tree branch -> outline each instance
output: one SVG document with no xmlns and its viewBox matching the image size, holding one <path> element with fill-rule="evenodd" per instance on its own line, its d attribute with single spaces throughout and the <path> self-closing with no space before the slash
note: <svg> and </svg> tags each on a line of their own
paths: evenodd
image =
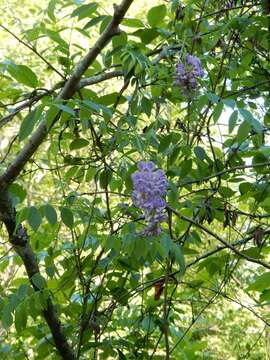
<svg viewBox="0 0 270 360">
<path fill-rule="evenodd" d="M 31 94 L 29 95 L 29 99 L 26 100 L 21 104 L 13 109 L 12 112 L 5 116 L 0 119 L 0 129 L 13 119 L 19 112 L 27 108 L 28 108 L 45 96 L 51 94 L 54 90 L 54 89 L 35 95 L 37 96 L 31 96 Z"/>
<path fill-rule="evenodd" d="M 187 181 L 179 184 L 179 185 L 183 186 L 191 184 L 198 184 L 201 182 L 205 182 L 211 180 L 212 178 L 219 177 L 228 173 L 230 173 L 238 170 L 242 170 L 248 168 L 254 168 L 261 167 L 270 166 L 270 162 L 268 160 L 267 162 L 263 162 L 254 164 L 246 165 L 248 164 L 236 166 L 228 169 L 223 170 L 209 176 L 194 180 Z"/>
<path fill-rule="evenodd" d="M 15 250 L 22 260 L 24 264 L 28 277 L 35 291 L 39 291 L 32 281 L 33 275 L 40 273 L 38 262 L 29 242 L 29 238 L 25 228 L 20 224 L 16 224 L 16 213 L 8 193 L 8 185 L 13 182 L 20 173 L 26 163 L 35 152 L 46 137 L 48 130 L 45 121 L 42 121 L 28 142 L 0 178 L 0 220 L 4 223 L 9 235 L 9 241 L 13 246 Z M 111 21 L 94 46 L 77 66 L 69 79 L 56 99 L 61 99 L 66 100 L 72 97 L 79 87 L 81 77 L 87 69 L 114 35 L 120 32 L 118 27 L 133 0 L 123 0 L 119 6 L 115 6 L 114 13 Z M 68 360 L 75 360 L 76 358 L 70 345 L 69 345 L 54 307 L 50 298 L 47 301 L 47 308 L 43 310 L 43 314 L 52 334 L 57 349 L 62 358 Z M 55 122 L 59 119 L 59 113 L 56 117 Z"/>
<path fill-rule="evenodd" d="M 53 88 L 28 99 L 18 106 L 13 109 L 11 113 L 5 116 L 0 119 L 0 129 L 13 119 L 18 113 L 27 108 L 31 106 L 38 101 L 47 95 L 51 94 L 58 89 L 60 89 L 63 84 L 63 82 L 61 82 L 56 84 Z M 77 90 L 81 89 L 87 86 L 96 84 L 115 77 L 123 76 L 124 72 L 121 70 L 116 70 L 118 71 L 107 72 L 109 73 L 104 73 L 87 78 L 81 80 L 78 85 Z"/>
<path fill-rule="evenodd" d="M 237 249 L 231 244 L 217 234 L 216 234 L 206 227 L 192 219 L 180 214 L 179 212 L 172 208 L 169 208 L 177 217 L 199 228 L 208 234 L 215 238 L 224 245 L 231 250 L 236 254 L 241 257 L 251 262 L 256 263 L 268 269 L 270 269 L 270 265 L 265 262 L 255 258 L 249 256 L 243 253 Z"/>
<path fill-rule="evenodd" d="M 119 29 L 118 27 L 131 4 L 132 4 L 133 0 L 123 0 L 119 6 L 115 5 L 114 14 L 111 21 L 95 44 L 83 59 L 77 65 L 73 73 L 65 84 L 62 90 L 57 97 L 58 100 L 67 100 L 71 98 L 78 88 L 81 77 L 111 39 L 115 35 L 119 34 Z M 42 121 L 27 143 L 18 155 L 6 170 L 0 177 L 0 183 L 8 184 L 14 181 L 24 167 L 27 162 L 32 156 L 46 137 L 48 132 L 47 126 L 45 121 Z"/>
<path fill-rule="evenodd" d="M 103 81 L 108 80 L 115 77 L 119 77 L 124 75 L 124 72 L 121 70 L 116 70 L 107 73 L 103 73 L 98 75 L 93 76 L 89 78 L 82 79 L 79 83 L 77 89 L 80 89 L 85 87 L 91 85 L 102 82 Z"/>
<path fill-rule="evenodd" d="M 13 208 L 11 200 L 6 189 L 1 189 L 0 198 L 0 221 L 3 221 L 7 229 L 9 236 L 9 241 L 18 255 L 19 255 L 23 262 L 29 279 L 35 291 L 40 291 L 34 284 L 32 281 L 32 277 L 40 272 L 37 259 L 31 247 L 26 229 L 22 225 L 16 226 L 16 213 L 14 208 Z M 70 360 L 76 360 L 72 350 L 69 345 L 61 327 L 61 323 L 50 298 L 47 301 L 47 308 L 43 312 L 44 317 L 50 329 L 56 346 L 63 359 Z"/>
</svg>

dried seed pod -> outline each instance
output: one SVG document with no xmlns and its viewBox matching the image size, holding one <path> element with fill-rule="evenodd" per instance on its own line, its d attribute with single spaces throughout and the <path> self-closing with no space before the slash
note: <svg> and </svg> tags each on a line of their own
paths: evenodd
<svg viewBox="0 0 270 360">
<path fill-rule="evenodd" d="M 164 280 L 161 280 L 155 283 L 154 284 L 155 292 L 154 299 L 158 301 L 159 300 L 162 293 L 164 289 Z"/>
<path fill-rule="evenodd" d="M 254 245 L 256 245 L 259 249 L 263 245 L 263 241 L 264 231 L 261 227 L 257 227 L 254 231 L 253 236 L 254 241 Z"/>
</svg>

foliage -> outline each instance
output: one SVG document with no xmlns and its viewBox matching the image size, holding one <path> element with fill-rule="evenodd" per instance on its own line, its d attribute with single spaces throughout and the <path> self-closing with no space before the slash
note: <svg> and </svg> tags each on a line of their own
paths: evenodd
<svg viewBox="0 0 270 360">
<path fill-rule="evenodd" d="M 269 249 L 270 185 L 269 181 L 270 151 L 269 139 L 270 113 L 269 91 L 270 73 L 270 9 L 268 1 L 175 0 L 143 3 L 125 0 L 113 7 L 108 1 L 97 2 L 51 0 L 47 2 L 24 2 L 2 9 L 1 42 L 0 82 L 2 90 L 0 94 L 0 210 L 1 232 L 0 268 L 2 273 L 0 303 L 0 359 L 168 359 L 265 359 L 269 354 L 269 328 L 270 274 Z M 151 167 L 147 176 L 142 164 Z"/>
</svg>

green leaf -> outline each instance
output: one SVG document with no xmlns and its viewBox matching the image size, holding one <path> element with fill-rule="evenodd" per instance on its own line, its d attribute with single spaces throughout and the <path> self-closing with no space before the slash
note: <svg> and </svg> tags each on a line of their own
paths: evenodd
<svg viewBox="0 0 270 360">
<path fill-rule="evenodd" d="M 92 3 L 83 5 L 74 10 L 70 16 L 72 17 L 76 17 L 77 16 L 79 20 L 83 19 L 87 17 L 89 17 L 96 11 L 98 7 L 98 3 L 94 2 Z"/>
<path fill-rule="evenodd" d="M 100 180 L 100 187 L 103 189 L 107 188 L 106 187 L 109 183 L 112 177 L 112 171 L 108 168 L 107 168 L 101 172 L 100 175 L 99 182 Z"/>
<path fill-rule="evenodd" d="M 47 275 L 52 278 L 55 274 L 55 270 L 54 266 L 46 266 L 45 270 Z"/>
<path fill-rule="evenodd" d="M 114 104 L 116 101 L 120 101 L 117 103 L 123 103 L 127 100 L 122 96 L 120 96 L 120 94 L 116 92 L 100 97 L 99 99 L 99 103 L 106 106 Z"/>
<path fill-rule="evenodd" d="M 215 125 L 216 123 L 220 117 L 222 113 L 224 105 L 224 104 L 221 100 L 215 107 L 214 111 L 213 112 L 213 118 Z"/>
<path fill-rule="evenodd" d="M 135 246 L 134 252 L 134 256 L 139 257 L 143 257 L 143 259 L 146 255 L 148 250 L 148 245 L 147 238 L 143 237 L 137 237 L 135 241 L 136 241 Z"/>
<path fill-rule="evenodd" d="M 252 191 L 253 188 L 251 183 L 245 182 L 241 183 L 239 186 L 239 190 L 241 194 L 242 195 L 247 193 L 251 191 Z"/>
<path fill-rule="evenodd" d="M 194 149 L 194 152 L 197 158 L 202 161 L 206 158 L 206 154 L 204 149 L 202 147 L 198 146 L 197 145 Z"/>
<path fill-rule="evenodd" d="M 48 221 L 52 226 L 56 224 L 57 222 L 57 214 L 55 210 L 50 204 L 46 204 L 44 207 L 44 210 L 45 216 Z"/>
<path fill-rule="evenodd" d="M 161 153 L 163 153 L 169 146 L 172 140 L 172 134 L 168 134 L 170 135 L 163 136 L 161 137 L 159 146 L 158 151 Z"/>
<path fill-rule="evenodd" d="M 34 127 L 38 119 L 37 115 L 36 117 L 37 111 L 37 109 L 35 109 L 32 111 L 24 118 L 19 131 L 19 141 L 21 141 L 28 137 L 31 134 Z"/>
<path fill-rule="evenodd" d="M 160 246 L 162 254 L 165 257 L 167 257 L 169 253 L 169 252 L 172 248 L 173 244 L 169 235 L 165 233 L 162 233 L 160 237 Z"/>
<path fill-rule="evenodd" d="M 39 273 L 34 274 L 31 278 L 31 281 L 37 289 L 42 290 L 46 288 L 47 286 L 46 282 L 42 275 Z"/>
<path fill-rule="evenodd" d="M 157 97 L 158 98 L 162 93 L 162 87 L 158 85 L 152 85 L 151 88 L 151 93 L 153 97 Z"/>
<path fill-rule="evenodd" d="M 59 109 L 54 106 L 51 106 L 46 113 L 45 119 L 46 123 L 47 130 L 48 129 L 49 129 L 53 123 L 59 112 Z"/>
<path fill-rule="evenodd" d="M 28 208 L 28 222 L 31 227 L 34 230 L 32 231 L 37 231 L 42 221 L 42 218 L 39 211 L 36 207 L 32 206 Z"/>
<path fill-rule="evenodd" d="M 111 292 L 114 299 L 122 305 L 124 306 L 127 305 L 129 297 L 129 292 L 125 288 L 118 286 L 116 287 L 111 289 Z"/>
<path fill-rule="evenodd" d="M 267 289 L 261 293 L 260 296 L 260 302 L 270 301 L 270 289 Z"/>
<path fill-rule="evenodd" d="M 70 146 L 70 150 L 75 150 L 80 149 L 89 145 L 89 141 L 85 139 L 81 138 L 78 138 L 71 142 Z"/>
<path fill-rule="evenodd" d="M 225 105 L 233 109 L 236 105 L 235 100 L 231 99 L 224 99 L 223 102 Z"/>
<path fill-rule="evenodd" d="M 218 96 L 214 93 L 207 93 L 207 96 L 210 101 L 214 104 L 219 102 L 220 98 L 219 96 Z"/>
<path fill-rule="evenodd" d="M 263 129 L 263 125 L 256 119 L 254 117 L 250 111 L 241 108 L 240 110 L 239 108 L 239 112 L 245 120 L 246 121 L 258 132 L 261 132 Z"/>
<path fill-rule="evenodd" d="M 261 275 L 256 277 L 255 281 L 248 286 L 247 290 L 262 291 L 270 287 L 270 272 L 267 272 Z"/>
<path fill-rule="evenodd" d="M 37 87 L 38 83 L 38 80 L 36 74 L 28 67 L 24 65 L 21 65 L 11 64 L 9 65 L 8 65 L 7 69 L 11 76 L 15 79 L 20 83 L 29 87 L 33 88 Z"/>
<path fill-rule="evenodd" d="M 83 103 L 92 110 L 95 110 L 93 111 L 99 112 L 101 110 L 101 106 L 92 101 L 87 99 L 88 100 L 84 100 Z"/>
<path fill-rule="evenodd" d="M 149 117 L 151 116 L 151 112 L 153 107 L 153 102 L 149 99 L 147 97 L 143 97 L 141 102 L 141 106 L 144 113 Z M 135 123 L 136 125 L 136 122 Z"/>
<path fill-rule="evenodd" d="M 189 160 L 185 160 L 181 162 L 180 167 L 180 175 L 181 177 L 185 177 L 190 172 L 192 168 L 192 159 L 187 159 Z"/>
<path fill-rule="evenodd" d="M 9 186 L 9 192 L 10 192 L 12 196 L 17 197 L 19 200 L 19 202 L 23 202 L 23 201 L 26 197 L 27 193 L 25 189 L 19 184 L 18 183 L 14 183 Z"/>
<path fill-rule="evenodd" d="M 133 18 L 126 18 L 122 21 L 122 25 L 129 27 L 136 28 L 142 28 L 144 27 L 144 23 L 139 19 Z"/>
<path fill-rule="evenodd" d="M 268 110 L 264 117 L 264 123 L 267 127 L 268 126 L 270 125 L 270 110 Z"/>
<path fill-rule="evenodd" d="M 27 324 L 27 308 L 25 304 L 25 302 L 23 302 L 17 306 L 15 313 L 15 327 L 17 332 L 19 333 L 25 329 Z"/>
<path fill-rule="evenodd" d="M 100 26 L 99 30 L 100 34 L 104 31 L 112 19 L 112 16 L 106 16 L 102 21 L 100 25 Z"/>
<path fill-rule="evenodd" d="M 106 249 L 111 249 L 115 250 L 116 253 L 120 253 L 119 252 L 121 245 L 121 238 L 118 236 L 109 235 L 106 240 L 105 245 L 104 245 Z"/>
<path fill-rule="evenodd" d="M 95 168 L 90 167 L 87 171 L 86 174 L 86 181 L 89 182 L 94 179 L 95 176 L 97 172 L 97 169 Z"/>
<path fill-rule="evenodd" d="M 97 17 L 96 17 L 92 19 L 88 22 L 87 23 L 83 28 L 83 30 L 85 30 L 97 24 L 102 21 L 106 18 L 108 17 L 104 15 L 102 15 Z"/>
<path fill-rule="evenodd" d="M 121 350 L 117 348 L 119 359 L 120 360 L 127 360 L 126 356 L 124 354 Z"/>
<path fill-rule="evenodd" d="M 154 39 L 160 35 L 158 31 L 157 30 L 152 28 L 151 29 L 145 28 L 147 29 L 140 29 L 134 32 L 133 35 L 136 36 L 140 37 L 142 41 L 144 44 L 148 44 L 152 42 Z"/>
<path fill-rule="evenodd" d="M 71 166 L 65 174 L 64 177 L 65 180 L 68 180 L 75 176 L 75 174 L 79 171 L 79 167 L 77 166 L 72 166 L 72 168 Z"/>
<path fill-rule="evenodd" d="M 231 189 L 227 187 L 221 186 L 220 185 L 218 192 L 224 197 L 228 198 L 232 197 L 235 193 L 236 192 Z"/>
<path fill-rule="evenodd" d="M 48 35 L 48 37 L 59 45 L 61 50 L 65 53 L 68 51 L 69 45 L 65 40 L 61 37 L 59 32 L 51 30 L 47 28 L 44 31 L 44 33 Z"/>
<path fill-rule="evenodd" d="M 76 116 L 76 114 L 74 110 L 68 106 L 63 104 L 55 104 L 57 103 L 53 104 L 59 109 L 73 116 Z"/>
<path fill-rule="evenodd" d="M 11 326 L 13 322 L 12 307 L 10 304 L 10 302 L 3 307 L 1 320 L 2 324 L 2 325 L 6 330 Z"/>
<path fill-rule="evenodd" d="M 269 158 L 262 154 L 263 153 L 259 153 L 255 155 L 252 160 L 252 165 L 256 165 L 262 163 L 269 162 Z M 269 171 L 268 167 L 266 166 L 255 166 L 254 169 L 257 173 L 268 173 Z"/>
<path fill-rule="evenodd" d="M 237 141 L 238 143 L 242 143 L 248 136 L 251 130 L 251 126 L 248 121 L 247 122 L 246 120 L 242 122 L 238 129 L 237 137 Z"/>
<path fill-rule="evenodd" d="M 30 288 L 28 284 L 22 283 L 24 284 L 21 284 L 17 292 L 17 294 L 20 300 L 23 300 L 26 296 Z"/>
<path fill-rule="evenodd" d="M 180 273 L 182 276 L 185 272 L 185 261 L 182 249 L 183 248 L 179 245 L 174 243 L 172 248 L 172 252 L 174 257 L 176 261 L 179 265 L 180 267 Z"/>
<path fill-rule="evenodd" d="M 74 219 L 73 214 L 69 208 L 65 207 L 61 207 L 61 218 L 64 224 L 71 229 L 72 228 L 73 228 L 74 223 Z"/>
<path fill-rule="evenodd" d="M 234 129 L 237 123 L 238 116 L 238 112 L 236 109 L 235 112 L 234 110 L 230 116 L 229 121 L 229 134 L 230 132 L 231 134 Z"/>
<path fill-rule="evenodd" d="M 163 23 L 162 22 L 166 15 L 167 9 L 165 5 L 160 5 L 150 9 L 148 12 L 147 17 L 148 22 L 151 27 L 155 27 L 161 23 Z"/>
<path fill-rule="evenodd" d="M 118 35 L 113 37 L 112 41 L 113 47 L 113 48 L 117 48 L 122 47 L 126 45 L 127 41 L 128 38 L 126 33 L 124 31 L 122 32 Z M 119 95 L 119 93 L 115 93 L 117 94 L 118 97 Z M 105 105 L 107 105 L 106 103 Z"/>
<path fill-rule="evenodd" d="M 47 13 L 49 18 L 54 22 L 56 22 L 56 19 L 54 13 L 57 0 L 50 0 L 47 8 Z"/>
</svg>

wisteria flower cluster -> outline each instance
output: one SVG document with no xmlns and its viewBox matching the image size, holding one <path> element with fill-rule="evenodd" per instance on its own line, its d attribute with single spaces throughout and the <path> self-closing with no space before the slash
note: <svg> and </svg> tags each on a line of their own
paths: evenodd
<svg viewBox="0 0 270 360">
<path fill-rule="evenodd" d="M 134 189 L 132 196 L 133 202 L 135 206 L 142 209 L 144 213 L 145 219 L 147 225 L 143 232 L 143 235 L 151 236 L 160 234 L 162 230 L 159 224 L 167 218 L 164 212 L 166 205 L 165 197 L 167 189 L 167 179 L 162 169 L 155 169 L 155 163 L 142 161 L 138 163 L 138 171 L 132 174 L 132 178 Z"/>
<path fill-rule="evenodd" d="M 200 59 L 195 56 L 193 56 L 189 54 L 186 55 L 186 61 L 184 65 L 181 61 L 177 64 L 175 77 L 175 85 L 180 86 L 183 90 L 183 92 L 187 94 L 191 91 L 196 89 L 198 84 L 197 82 L 197 78 L 199 77 L 203 77 L 204 73 L 203 68 L 202 70 Z"/>
</svg>

